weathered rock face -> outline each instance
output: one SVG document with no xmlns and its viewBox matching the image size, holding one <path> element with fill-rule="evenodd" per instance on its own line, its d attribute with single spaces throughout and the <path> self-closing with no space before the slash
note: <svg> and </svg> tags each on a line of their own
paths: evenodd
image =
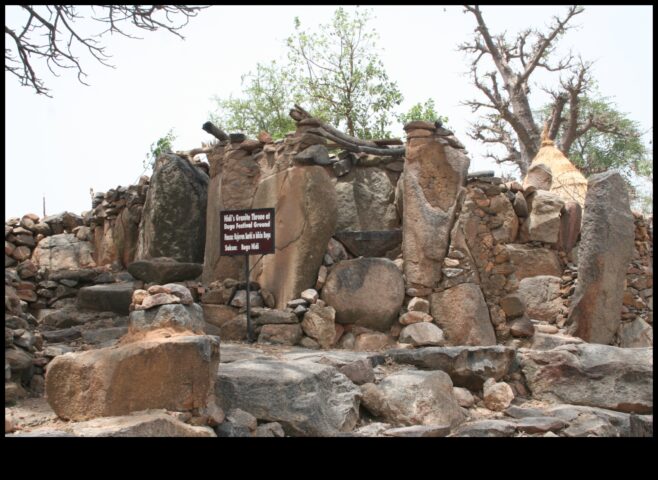
<svg viewBox="0 0 658 480">
<path fill-rule="evenodd" d="M 437 323 L 445 334 L 447 343 L 453 345 L 496 345 L 496 339 L 494 330 L 489 317 L 489 312 L 483 295 L 478 284 L 465 283 L 431 295 L 431 313 Z"/>
<path fill-rule="evenodd" d="M 205 256 L 203 274 L 203 282 L 207 284 L 217 280 L 223 280 L 227 278 L 241 279 L 244 271 L 242 257 L 220 256 L 220 246 L 218 241 L 220 234 L 220 211 L 227 209 L 246 209 L 250 208 L 260 177 L 260 169 L 258 164 L 252 156 L 244 150 L 229 145 L 226 149 L 218 145 L 208 157 L 210 164 L 210 179 L 208 187 L 208 205 L 206 223 Z"/>
<path fill-rule="evenodd" d="M 532 277 L 523 279 L 519 284 L 518 294 L 522 297 L 526 307 L 526 313 L 529 318 L 539 320 L 555 323 L 559 314 L 562 313 L 564 308 L 560 290 L 561 286 L 561 278 L 545 275 Z"/>
<path fill-rule="evenodd" d="M 620 347 L 627 348 L 653 347 L 653 327 L 640 318 L 636 318 L 633 322 L 626 323 L 621 325 L 618 334 Z"/>
<path fill-rule="evenodd" d="M 215 390 L 218 403 L 225 411 L 238 407 L 250 413 L 259 419 L 279 422 L 283 427 L 287 435 L 300 436 L 331 436 L 352 430 L 358 421 L 359 390 L 346 376 L 340 373 L 333 367 L 305 361 L 293 362 L 284 362 L 268 360 L 247 360 L 225 364 L 219 369 Z"/>
<path fill-rule="evenodd" d="M 650 348 L 625 349 L 604 345 L 582 344 L 571 344 L 544 351 L 521 350 L 517 356 L 533 397 L 543 400 L 604 408 L 626 412 L 649 413 L 653 411 L 653 354 Z"/>
<path fill-rule="evenodd" d="M 395 425 L 426 425 L 437 424 L 455 427 L 464 421 L 464 417 L 454 396 L 452 382 L 447 374 L 441 371 L 432 372 L 412 371 L 405 371 L 389 375 L 376 386 L 372 384 L 366 384 L 361 387 L 363 395 L 362 401 L 365 408 L 388 423 Z"/>
<path fill-rule="evenodd" d="M 301 340 L 303 335 L 302 328 L 299 324 L 267 324 L 262 327 L 258 339 L 258 343 L 267 343 L 289 345 L 296 345 Z"/>
<path fill-rule="evenodd" d="M 402 274 L 391 260 L 380 258 L 363 258 L 344 261 L 332 269 L 322 290 L 322 299 L 336 310 L 336 322 L 343 324 L 353 324 L 386 332 L 397 317 L 404 298 L 404 285 Z"/>
<path fill-rule="evenodd" d="M 145 202 L 142 218 L 140 223 L 136 259 L 140 260 L 158 257 L 171 257 L 180 262 L 190 262 L 199 263 L 203 262 L 204 254 L 208 177 L 198 169 L 193 167 L 189 161 L 175 155 L 168 154 L 160 157 L 157 161 Z"/>
<path fill-rule="evenodd" d="M 435 288 L 441 279 L 441 264 L 447 252 L 450 234 L 454 221 L 455 211 L 466 177 L 470 161 L 461 151 L 442 144 L 433 135 L 419 138 L 412 138 L 417 130 L 410 130 L 407 144 L 404 174 L 402 178 L 403 184 L 403 203 L 404 207 L 403 230 L 404 271 L 408 287 Z"/>
<path fill-rule="evenodd" d="M 128 272 L 136 278 L 148 283 L 166 284 L 167 283 L 195 279 L 202 273 L 202 265 L 198 263 L 193 263 L 179 262 L 172 258 L 164 257 L 151 258 L 151 259 L 135 261 L 128 266 Z"/>
<path fill-rule="evenodd" d="M 82 420 L 105 416 L 123 415 L 136 411 L 152 408 L 163 408 L 169 410 L 187 410 L 204 407 L 211 392 L 219 362 L 219 341 L 216 337 L 204 336 L 178 336 L 170 338 L 154 338 L 120 346 L 58 356 L 49 364 L 46 376 L 46 392 L 49 403 L 58 416 L 65 419 Z"/>
<path fill-rule="evenodd" d="M 532 195 L 530 215 L 526 221 L 527 222 L 528 238 L 532 241 L 539 241 L 547 243 L 557 243 L 560 229 L 560 213 L 564 205 L 564 201 L 556 194 L 543 190 L 539 190 Z"/>
<path fill-rule="evenodd" d="M 581 239 L 578 255 L 578 283 L 570 304 L 569 319 L 574 325 L 573 333 L 587 342 L 607 344 L 612 340 L 619 326 L 623 297 L 625 273 L 632 256 L 634 241 L 634 222 L 630 211 L 628 194 L 622 178 L 618 173 L 610 172 L 589 177 Z"/>
<path fill-rule="evenodd" d="M 400 227 L 400 221 L 394 204 L 395 194 L 395 187 L 384 170 L 376 167 L 362 167 L 353 169 L 348 175 L 340 177 L 335 187 L 337 200 L 337 218 L 336 231 L 378 231 L 394 229 Z"/>
<path fill-rule="evenodd" d="M 479 390 L 488 378 L 500 379 L 508 373 L 514 360 L 515 353 L 513 349 L 501 346 L 493 346 L 489 347 L 428 347 L 411 350 L 402 349 L 386 351 L 385 355 L 397 363 L 413 365 L 420 369 L 441 370 L 448 374 L 456 386 L 463 387 L 473 390 Z"/>
<path fill-rule="evenodd" d="M 80 241 L 74 234 L 60 234 L 43 238 L 38 244 L 35 249 L 32 256 L 32 262 L 38 267 L 44 267 L 52 271 L 67 269 L 89 268 L 97 266 L 92 257 L 92 246 L 90 242 L 86 241 Z"/>
<path fill-rule="evenodd" d="M 516 269 L 516 276 L 519 281 L 525 278 L 541 275 L 547 275 L 560 277 L 562 274 L 562 270 L 556 251 L 543 248 L 534 248 L 526 245 L 518 244 L 509 244 L 505 246 L 512 262 Z"/>
<path fill-rule="evenodd" d="M 327 244 L 335 229 L 336 221 L 336 197 L 334 188 L 326 171 L 321 166 L 297 166 L 271 176 L 259 184 L 253 202 L 253 208 L 275 208 L 276 213 L 275 240 L 275 254 L 265 256 L 255 269 L 253 275 L 255 280 L 274 295 L 277 309 L 284 309 L 288 301 L 298 298 L 302 291 L 314 287 Z"/>
</svg>

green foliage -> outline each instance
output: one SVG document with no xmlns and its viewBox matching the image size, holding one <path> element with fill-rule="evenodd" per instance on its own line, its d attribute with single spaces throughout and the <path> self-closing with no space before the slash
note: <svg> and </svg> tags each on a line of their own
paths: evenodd
<svg viewBox="0 0 658 480">
<path fill-rule="evenodd" d="M 145 169 L 152 168 L 155 162 L 160 155 L 171 152 L 172 148 L 172 144 L 176 137 L 173 132 L 173 129 L 170 129 L 166 135 L 160 138 L 155 142 L 151 144 L 150 150 L 146 155 L 143 165 Z"/>
<path fill-rule="evenodd" d="M 275 60 L 268 65 L 258 63 L 255 71 L 242 76 L 243 91 L 240 97 L 231 96 L 227 99 L 222 99 L 217 96 L 213 97 L 217 104 L 217 112 L 210 115 L 211 121 L 229 131 L 245 133 L 252 136 L 256 136 L 262 131 L 267 131 L 275 139 L 283 138 L 286 133 L 295 130 L 295 122 L 289 117 L 288 112 L 294 102 L 300 101 L 300 96 L 294 83 L 290 68 L 277 65 Z"/>
<path fill-rule="evenodd" d="M 609 127 L 604 131 L 593 128 L 589 130 L 575 141 L 568 155 L 571 161 L 586 175 L 602 172 L 611 169 L 617 169 L 628 177 L 631 173 L 641 176 L 647 176 L 652 174 L 652 162 L 649 157 L 647 149 L 642 140 L 639 124 L 617 110 L 615 105 L 606 98 L 599 98 L 583 97 L 581 101 L 580 114 L 583 118 L 596 117 L 604 120 Z"/>
<path fill-rule="evenodd" d="M 392 110 L 404 100 L 397 84 L 389 79 L 375 47 L 376 34 L 368 28 L 371 12 L 357 10 L 352 17 L 342 8 L 337 8 L 330 23 L 321 25 L 318 32 L 310 32 L 303 29 L 299 18 L 295 18 L 295 33 L 286 40 L 289 50 L 288 57 L 295 72 L 299 87 L 313 114 L 339 128 L 346 129 L 350 135 L 366 139 L 386 137 L 390 135 L 388 128 L 393 118 Z"/>
<path fill-rule="evenodd" d="M 439 116 L 435 108 L 435 104 L 434 100 L 430 98 L 425 103 L 417 103 L 410 108 L 407 113 L 405 113 L 398 115 L 398 121 L 404 125 L 413 121 L 425 121 L 434 122 L 438 120 L 445 126 L 448 121 L 448 117 L 444 116 Z"/>
</svg>

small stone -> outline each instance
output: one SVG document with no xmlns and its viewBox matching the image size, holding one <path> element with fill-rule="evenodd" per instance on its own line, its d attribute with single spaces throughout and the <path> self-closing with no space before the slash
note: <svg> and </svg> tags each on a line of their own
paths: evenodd
<svg viewBox="0 0 658 480">
<path fill-rule="evenodd" d="M 404 328 L 400 333 L 399 342 L 402 343 L 409 343 L 417 347 L 426 346 L 442 346 L 445 342 L 443 331 L 438 327 L 432 323 L 421 322 L 423 323 L 415 323 Z"/>
<path fill-rule="evenodd" d="M 307 289 L 302 292 L 300 296 L 310 304 L 312 304 L 316 303 L 319 297 L 317 290 L 313 289 Z"/>
<path fill-rule="evenodd" d="M 472 407 L 475 403 L 475 399 L 471 392 L 468 389 L 460 387 L 453 387 L 453 394 L 458 403 L 461 407 L 468 408 Z"/>
<path fill-rule="evenodd" d="M 514 393 L 510 385 L 504 382 L 496 382 L 493 378 L 489 378 L 484 384 L 483 389 L 483 397 L 485 405 L 488 409 L 495 411 L 502 411 L 509 407 L 514 397 Z"/>
<path fill-rule="evenodd" d="M 374 383 L 375 379 L 374 371 L 370 362 L 366 359 L 362 359 L 346 364 L 339 369 L 339 371 L 348 377 L 354 384 L 361 385 L 367 383 Z"/>
<path fill-rule="evenodd" d="M 520 295 L 516 294 L 512 294 L 504 297 L 500 300 L 500 305 L 505 313 L 506 317 L 511 319 L 522 315 L 525 311 L 525 305 Z"/>
<path fill-rule="evenodd" d="M 285 433 L 281 425 L 277 422 L 271 422 L 258 426 L 255 431 L 254 436 L 257 437 L 284 437 Z"/>
<path fill-rule="evenodd" d="M 409 311 L 400 317 L 399 322 L 403 325 L 409 325 L 422 322 L 426 322 L 430 323 L 433 321 L 433 317 L 427 313 L 420 311 Z"/>
<path fill-rule="evenodd" d="M 534 335 L 534 327 L 532 323 L 527 317 L 524 316 L 513 320 L 510 325 L 510 333 L 515 337 L 519 337 L 523 338 L 530 337 Z"/>
<path fill-rule="evenodd" d="M 410 300 L 407 308 L 409 312 L 414 311 L 420 312 L 428 314 L 430 310 L 430 305 L 428 300 L 421 298 L 415 297 Z"/>
<path fill-rule="evenodd" d="M 236 408 L 229 411 L 226 416 L 226 420 L 238 426 L 242 426 L 247 428 L 252 432 L 256 430 L 257 426 L 257 418 L 251 414 L 238 408 Z"/>
<path fill-rule="evenodd" d="M 539 324 L 535 325 L 535 329 L 537 332 L 549 334 L 555 334 L 559 332 L 559 328 L 553 325 Z"/>
<path fill-rule="evenodd" d="M 321 348 L 320 344 L 316 341 L 310 337 L 304 336 L 300 342 L 299 343 L 300 346 L 305 348 L 312 349 L 316 350 Z"/>
</svg>

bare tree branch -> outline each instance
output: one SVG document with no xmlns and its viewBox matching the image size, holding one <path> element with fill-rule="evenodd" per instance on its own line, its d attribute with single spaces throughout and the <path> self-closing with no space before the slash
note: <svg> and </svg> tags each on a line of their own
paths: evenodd
<svg viewBox="0 0 658 480">
<path fill-rule="evenodd" d="M 154 31 L 163 29 L 183 39 L 179 31 L 206 6 L 177 6 L 109 5 L 91 6 L 93 14 L 86 16 L 79 15 L 74 5 L 19 5 L 29 15 L 23 26 L 16 30 L 5 24 L 5 35 L 9 40 L 5 49 L 5 70 L 16 76 L 23 85 L 33 87 L 37 94 L 43 94 L 50 97 L 50 90 L 46 88 L 32 61 L 34 58 L 45 61 L 49 70 L 57 76 L 56 69 L 76 69 L 79 82 L 88 85 L 84 80 L 86 76 L 79 58 L 74 52 L 77 48 L 83 48 L 101 64 L 114 68 L 107 61 L 110 57 L 98 40 L 93 39 L 107 33 L 116 33 L 131 38 L 139 38 L 126 33 L 120 26 L 126 23 L 141 30 Z M 109 25 L 107 29 L 90 37 L 84 37 L 75 22 L 82 19 Z M 97 10 L 101 11 L 101 15 L 97 16 Z M 166 19 L 160 18 L 163 13 Z"/>
</svg>

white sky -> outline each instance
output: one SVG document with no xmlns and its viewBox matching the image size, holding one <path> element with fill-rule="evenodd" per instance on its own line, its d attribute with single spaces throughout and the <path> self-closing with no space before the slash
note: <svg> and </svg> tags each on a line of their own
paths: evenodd
<svg viewBox="0 0 658 480">
<path fill-rule="evenodd" d="M 188 150 L 212 138 L 200 128 L 214 107 L 211 97 L 240 93 L 240 76 L 255 68 L 256 63 L 285 58 L 285 38 L 294 32 L 293 18 L 298 15 L 304 27 L 328 22 L 336 6 L 290 6 L 215 6 L 203 11 L 182 31 L 185 41 L 165 32 L 140 32 L 141 41 L 106 35 L 102 39 L 116 69 L 104 67 L 88 56 L 80 55 L 90 88 L 79 83 L 73 71 L 64 71 L 56 79 L 43 64 L 39 72 L 54 98 L 35 94 L 33 89 L 20 86 L 16 78 L 6 73 L 5 218 L 32 212 L 42 215 L 42 195 L 46 198 L 47 215 L 67 210 L 78 213 L 91 208 L 89 190 L 102 191 L 134 183 L 143 171 L 143 161 L 152 143 L 172 128 L 178 137 L 173 149 Z M 414 104 L 434 97 L 439 114 L 449 116 L 449 124 L 471 155 L 471 170 L 493 169 L 500 173 L 502 168 L 482 158 L 485 149 L 466 136 L 467 125 L 477 117 L 459 103 L 478 95 L 467 76 L 468 62 L 455 46 L 471 37 L 475 24 L 471 14 L 462 13 L 462 7 L 426 6 L 376 6 L 371 27 L 378 32 L 382 60 L 390 78 L 396 81 L 405 98 L 400 110 L 405 111 Z M 652 128 L 653 82 L 652 28 L 653 6 L 589 6 L 575 19 L 580 28 L 569 32 L 559 45 L 562 53 L 570 48 L 587 60 L 596 60 L 593 72 L 603 95 L 612 97 L 621 111 L 625 112 L 645 130 Z M 514 32 L 527 27 L 545 27 L 553 15 L 565 13 L 566 7 L 485 6 L 481 8 L 492 33 Z M 6 7 L 6 25 L 16 28 L 21 24 L 20 6 Z M 533 88 L 533 106 L 543 103 L 539 88 Z M 393 131 L 401 136 L 400 126 Z"/>
</svg>

